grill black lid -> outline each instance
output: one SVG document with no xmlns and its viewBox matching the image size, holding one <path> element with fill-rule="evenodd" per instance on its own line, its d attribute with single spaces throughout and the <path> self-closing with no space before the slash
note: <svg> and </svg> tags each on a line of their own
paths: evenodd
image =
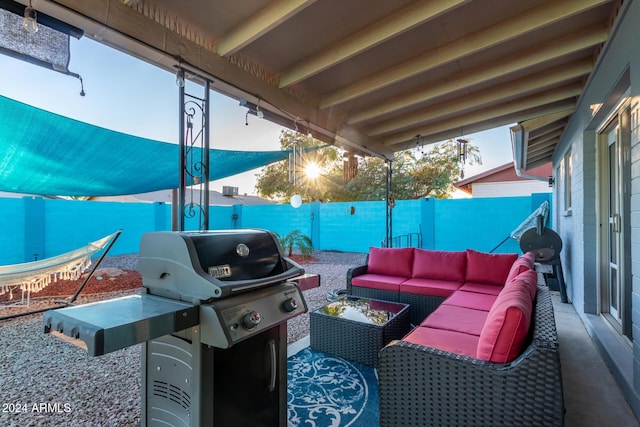
<svg viewBox="0 0 640 427">
<path fill-rule="evenodd" d="M 141 239 L 138 267 L 143 279 L 143 285 L 151 294 L 196 303 L 215 298 L 221 298 L 275 284 L 304 274 L 304 270 L 283 255 L 277 239 L 270 231 L 255 229 L 238 229 L 234 230 L 217 230 L 201 232 L 153 232 L 144 234 Z"/>
<path fill-rule="evenodd" d="M 189 237 L 202 271 L 222 281 L 239 280 L 254 280 L 283 273 L 285 269 L 276 241 L 270 234 L 251 230 L 247 230 L 240 232 L 233 230 L 224 232 L 220 231 L 208 233 L 191 233 Z"/>
</svg>

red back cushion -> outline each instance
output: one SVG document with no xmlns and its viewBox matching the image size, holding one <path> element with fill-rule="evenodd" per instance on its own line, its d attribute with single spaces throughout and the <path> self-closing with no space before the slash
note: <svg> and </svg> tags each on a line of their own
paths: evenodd
<svg viewBox="0 0 640 427">
<path fill-rule="evenodd" d="M 453 281 L 463 283 L 465 278 L 466 260 L 466 252 L 460 252 L 439 251 L 419 249 L 415 249 L 414 253 L 413 268 L 413 278 L 422 278 L 438 280 Z"/>
<path fill-rule="evenodd" d="M 396 276 L 400 276 L 410 278 L 413 262 L 414 248 L 382 248 L 370 247 L 367 272 L 373 274 L 378 274 Z"/>
<path fill-rule="evenodd" d="M 467 257 L 467 265 L 465 281 L 467 282 L 482 283 L 496 285 L 504 285 L 511 267 L 518 257 L 518 254 L 490 254 L 467 249 L 466 253 Z"/>
<path fill-rule="evenodd" d="M 506 363 L 515 359 L 521 352 L 530 326 L 533 303 L 528 289 L 524 286 L 510 286 L 501 292 L 490 310 L 480 335 L 477 351 L 477 358 L 497 363 Z"/>
<path fill-rule="evenodd" d="M 535 254 L 532 252 L 528 252 L 524 254 L 514 262 L 510 270 L 505 283 L 507 283 L 521 273 L 527 270 L 534 270 Z"/>
<path fill-rule="evenodd" d="M 529 293 L 532 300 L 534 300 L 537 292 L 538 273 L 534 270 L 526 270 L 506 282 L 505 288 L 516 286 L 524 287 Z"/>
</svg>

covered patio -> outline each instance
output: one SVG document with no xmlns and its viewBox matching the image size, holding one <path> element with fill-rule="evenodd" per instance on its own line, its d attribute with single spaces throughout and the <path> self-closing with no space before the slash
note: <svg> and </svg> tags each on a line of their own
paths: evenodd
<svg viewBox="0 0 640 427">
<path fill-rule="evenodd" d="M 571 305 L 555 304 L 563 357 L 566 405 L 590 414 L 602 402 L 616 402 L 605 421 L 586 414 L 584 419 L 567 418 L 567 424 L 610 423 L 634 425 L 633 413 L 640 414 L 640 352 L 637 342 L 638 278 L 638 168 L 640 64 L 636 46 L 640 35 L 640 5 L 637 0 L 539 0 L 523 2 L 480 0 L 396 1 L 282 0 L 246 0 L 240 8 L 235 0 L 176 2 L 168 0 L 34 0 L 35 10 L 78 28 L 87 36 L 187 78 L 205 82 L 206 87 L 234 98 L 252 114 L 304 133 L 360 156 L 375 156 L 392 161 L 393 153 L 500 126 L 512 126 L 514 166 L 519 175 L 549 161 L 553 162 L 553 224 L 566 245 L 562 257 Z M 588 398 L 580 376 L 588 371 L 592 384 L 608 384 Z M 587 343 L 594 365 L 584 359 L 578 343 Z M 606 376 L 603 383 L 594 381 L 595 370 Z M 586 332 L 577 340 L 573 333 L 582 325 Z"/>
<path fill-rule="evenodd" d="M 70 424 L 74 420 L 87 423 L 109 420 L 115 425 L 134 425 L 139 416 L 139 367 L 140 348 L 137 346 L 97 358 L 87 358 L 85 351 L 41 332 L 41 315 L 28 317 L 0 324 L 0 354 L 3 360 L 11 361 L 3 370 L 5 385 L 0 392 L 2 401 L 29 400 L 36 389 L 47 390 L 39 397 L 46 401 L 51 393 L 56 401 L 72 404 L 72 413 L 49 414 L 45 419 L 50 421 L 50 425 Z M 638 426 L 638 421 L 607 367 L 595 343 L 589 336 L 573 306 L 561 303 L 559 293 L 552 294 L 559 337 L 566 412 L 565 426 L 596 427 L 606 425 L 625 427 Z M 350 264 L 330 267 L 327 263 L 307 265 L 309 272 L 321 274 L 324 281 L 321 287 L 304 292 L 308 302 L 315 299 L 309 292 L 319 293 L 319 304 L 325 304 L 324 294 L 330 289 L 344 287 L 343 277 Z M 0 417 L 4 425 L 24 426 L 30 424 L 38 414 L 28 413 L 13 414 L 3 413 Z M 115 384 L 108 393 L 101 392 L 89 399 L 81 394 L 87 390 L 99 390 L 106 380 Z M 309 336 L 289 345 L 289 355 L 309 345 Z M 32 373 L 40 366 L 47 366 L 48 375 L 32 377 Z M 70 378 L 81 376 L 80 384 L 68 382 Z M 122 406 L 130 408 L 123 412 L 119 410 Z M 340 280 L 326 280 L 334 276 Z M 118 397 L 118 402 L 114 402 L 114 395 Z"/>
</svg>

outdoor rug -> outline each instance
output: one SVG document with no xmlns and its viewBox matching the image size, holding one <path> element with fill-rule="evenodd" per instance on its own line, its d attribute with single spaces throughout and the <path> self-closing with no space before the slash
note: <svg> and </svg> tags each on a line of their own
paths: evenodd
<svg viewBox="0 0 640 427">
<path fill-rule="evenodd" d="M 379 425 L 378 390 L 376 374 L 373 368 L 306 348 L 298 353 L 288 358 L 288 426 L 293 427 L 370 427 Z"/>
</svg>

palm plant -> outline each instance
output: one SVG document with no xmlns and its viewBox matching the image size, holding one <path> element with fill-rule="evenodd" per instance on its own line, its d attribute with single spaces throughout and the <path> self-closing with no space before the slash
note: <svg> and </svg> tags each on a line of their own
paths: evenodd
<svg viewBox="0 0 640 427">
<path fill-rule="evenodd" d="M 287 256 L 291 257 L 295 246 L 300 252 L 303 257 L 309 257 L 312 255 L 313 247 L 312 242 L 310 237 L 302 233 L 297 229 L 291 231 L 285 235 L 281 236 L 276 233 L 276 235 L 282 248 L 286 250 Z"/>
</svg>

